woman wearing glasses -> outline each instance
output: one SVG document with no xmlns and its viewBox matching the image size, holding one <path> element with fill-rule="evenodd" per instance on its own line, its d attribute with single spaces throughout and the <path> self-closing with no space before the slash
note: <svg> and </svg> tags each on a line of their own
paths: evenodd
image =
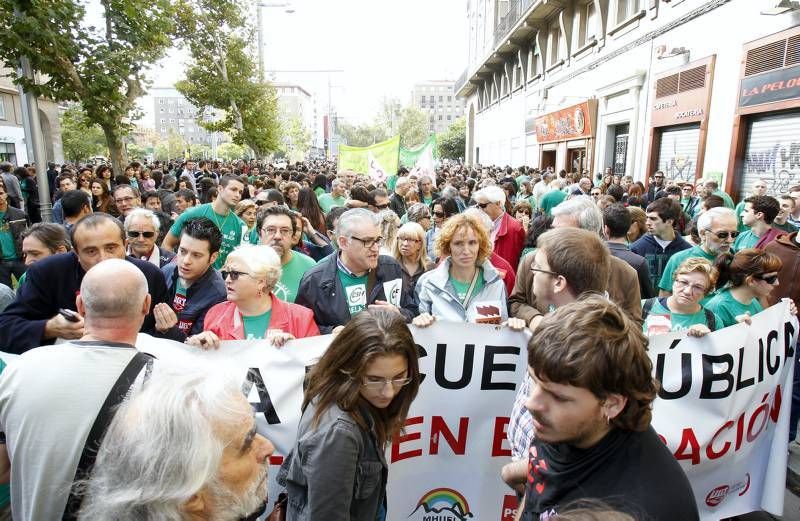
<svg viewBox="0 0 800 521">
<path fill-rule="evenodd" d="M 226 259 L 225 265 L 220 271 L 226 286 L 227 300 L 210 308 L 206 314 L 203 332 L 188 338 L 185 343 L 203 348 L 218 348 L 220 340 L 267 339 L 279 346 L 291 339 L 320 335 L 311 310 L 301 306 L 282 301 L 274 295 L 273 290 L 281 275 L 281 262 L 276 252 L 268 246 L 242 245 L 233 250 Z"/>
<path fill-rule="evenodd" d="M 701 300 L 712 291 L 719 273 L 707 259 L 692 257 L 681 263 L 675 271 L 671 295 L 667 297 L 656 297 L 642 301 L 643 309 L 643 332 L 650 336 L 676 331 L 686 331 L 689 336 L 700 337 L 723 327 L 722 319 L 701 304 Z"/>
<path fill-rule="evenodd" d="M 778 284 L 778 273 L 782 266 L 782 262 L 778 256 L 760 249 L 742 249 L 734 255 L 728 253 L 718 256 L 715 265 L 720 274 L 715 286 L 721 290 L 707 303 L 707 307 L 719 316 L 723 323 L 721 327 L 726 327 L 741 322 L 750 323 L 751 317 L 764 309 L 762 302 L 766 302 L 770 293 Z M 797 314 L 793 302 L 790 307 L 793 314 Z"/>
<path fill-rule="evenodd" d="M 397 234 L 397 239 L 394 246 L 392 254 L 401 266 L 403 286 L 413 292 L 419 279 L 432 266 L 428 263 L 425 241 L 425 232 L 421 225 L 415 222 L 410 222 L 401 226 Z"/>
<path fill-rule="evenodd" d="M 447 219 L 459 213 L 458 207 L 456 203 L 453 199 L 445 197 L 441 197 L 434 200 L 431 206 L 432 224 L 426 231 L 426 245 L 429 261 L 436 262 L 437 258 L 434 254 L 434 243 Z"/>
<path fill-rule="evenodd" d="M 492 250 L 488 233 L 476 217 L 466 214 L 458 214 L 446 221 L 435 243 L 436 253 L 442 260 L 437 268 L 422 275 L 416 286 L 420 315 L 413 319 L 412 324 L 426 328 L 438 319 L 460 322 L 489 323 L 499 324 L 508 319 L 507 295 L 503 280 L 489 260 Z M 524 326 L 524 322 L 518 319 L 511 319 L 509 326 L 518 327 L 517 320 Z"/>
<path fill-rule="evenodd" d="M 376 520 L 385 519 L 387 465 L 384 454 L 387 444 L 402 428 L 419 387 L 420 380 L 416 345 L 401 315 L 386 310 L 368 309 L 352 318 L 332 342 L 325 353 L 308 375 L 296 441 L 293 449 L 284 461 L 277 478 L 279 484 L 286 487 L 288 498 L 286 510 L 286 521 L 315 521 Z"/>
</svg>

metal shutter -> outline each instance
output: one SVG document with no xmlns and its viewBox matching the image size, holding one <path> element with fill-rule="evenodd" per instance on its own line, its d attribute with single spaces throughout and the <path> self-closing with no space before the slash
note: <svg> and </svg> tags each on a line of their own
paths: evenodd
<svg viewBox="0 0 800 521">
<path fill-rule="evenodd" d="M 698 124 L 665 130 L 662 132 L 659 150 L 659 156 L 657 169 L 664 171 L 666 179 L 675 179 L 681 181 L 694 181 L 695 176 L 700 135 L 700 126 Z"/>
<path fill-rule="evenodd" d="M 800 184 L 800 111 L 781 114 L 752 118 L 749 126 L 742 171 L 739 181 L 739 194 L 749 194 L 753 184 L 759 177 L 767 182 L 769 195 L 778 195 L 787 193 L 789 187 Z"/>
</svg>

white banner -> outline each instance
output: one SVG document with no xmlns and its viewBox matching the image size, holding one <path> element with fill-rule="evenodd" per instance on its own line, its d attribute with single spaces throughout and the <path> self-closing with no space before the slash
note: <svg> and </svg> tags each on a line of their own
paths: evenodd
<svg viewBox="0 0 800 521">
<path fill-rule="evenodd" d="M 716 520 L 762 509 L 776 515 L 782 515 L 786 474 L 789 420 L 798 322 L 788 311 L 788 304 L 782 302 L 754 316 L 751 325 L 740 324 L 723 329 L 702 338 L 692 338 L 679 333 L 652 337 L 649 349 L 656 376 L 663 384 L 654 406 L 653 426 L 679 461 L 690 480 L 702 519 Z"/>
<path fill-rule="evenodd" d="M 784 496 L 794 348 L 798 323 L 783 303 L 754 316 L 752 326 L 737 325 L 698 339 L 679 334 L 653 336 L 649 349 L 657 378 L 663 377 L 662 391 L 654 406 L 654 426 L 689 476 L 703 520 L 714 520 L 762 509 L 781 516 Z M 511 459 L 506 439 L 507 422 L 517 389 L 527 368 L 527 335 L 490 325 L 438 323 L 427 329 L 411 329 L 421 350 L 420 368 L 424 378 L 408 419 L 405 433 L 386 450 L 389 463 L 388 520 L 511 521 L 517 498 L 500 480 L 500 468 Z M 329 345 L 330 335 L 293 341 L 279 350 L 262 341 L 224 342 L 218 351 L 205 351 L 141 334 L 136 346 L 167 363 L 189 364 L 194 357 L 212 361 L 219 369 L 239 372 L 257 413 L 258 431 L 273 442 L 277 450 L 271 461 L 270 498 L 277 497 L 276 468 L 294 444 L 302 399 L 302 384 L 305 373 Z"/>
</svg>

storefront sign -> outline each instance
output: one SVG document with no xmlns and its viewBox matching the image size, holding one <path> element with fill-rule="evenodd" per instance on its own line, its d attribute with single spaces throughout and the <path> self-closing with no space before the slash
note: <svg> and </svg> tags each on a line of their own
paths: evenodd
<svg viewBox="0 0 800 521">
<path fill-rule="evenodd" d="M 800 65 L 776 70 L 756 75 L 742 78 L 739 99 L 739 107 L 745 107 L 800 98 Z"/>
<path fill-rule="evenodd" d="M 543 143 L 569 140 L 589 137 L 593 137 L 595 124 L 597 105 L 596 100 L 588 100 L 582 103 L 536 118 L 535 123 L 535 130 L 538 142 Z"/>
</svg>

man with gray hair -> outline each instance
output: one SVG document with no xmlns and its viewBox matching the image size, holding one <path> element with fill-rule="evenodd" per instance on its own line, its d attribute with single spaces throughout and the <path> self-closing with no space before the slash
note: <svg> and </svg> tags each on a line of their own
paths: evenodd
<svg viewBox="0 0 800 521">
<path fill-rule="evenodd" d="M 494 251 L 503 258 L 516 270 L 520 261 L 520 257 L 526 238 L 526 233 L 521 223 L 509 215 L 506 211 L 506 194 L 502 188 L 495 186 L 488 186 L 474 193 L 472 197 L 478 207 L 491 218 L 493 222 L 490 234 Z"/>
<path fill-rule="evenodd" d="M 5 435 L 7 452 L 11 462 L 12 518 L 23 520 L 61 519 L 84 447 L 97 416 L 109 393 L 138 352 L 134 346 L 139 331 L 149 310 L 151 301 L 145 276 L 136 266 L 122 259 L 109 259 L 95 265 L 84 276 L 75 303 L 79 314 L 83 316 L 83 336 L 79 339 L 56 345 L 36 348 L 26 352 L 6 368 L 0 380 L 0 429 Z M 134 389 L 140 387 L 144 376 L 133 370 L 127 382 Z M 150 366 L 142 372 L 148 374 Z"/>
<path fill-rule="evenodd" d="M 5 162 L 0 163 L 0 176 L 6 188 L 8 203 L 15 208 L 25 210 L 23 200 L 21 186 L 18 178 L 12 173 L 13 165 L 9 162 L 5 161 Z"/>
<path fill-rule="evenodd" d="M 152 376 L 143 390 L 135 394 L 121 406 L 110 424 L 98 453 L 80 513 L 80 519 L 122 521 L 196 519 L 242 519 L 259 511 L 267 495 L 268 458 L 275 451 L 272 443 L 256 432 L 255 419 L 250 405 L 241 391 L 241 379 L 212 367 L 185 370 L 160 370 Z"/>
<path fill-rule="evenodd" d="M 159 268 L 163 267 L 171 262 L 175 256 L 173 252 L 157 246 L 156 242 L 160 228 L 160 219 L 152 210 L 141 208 L 136 208 L 125 217 L 124 228 L 127 240 L 127 254 L 148 262 Z"/>
<path fill-rule="evenodd" d="M 407 208 L 405 201 L 405 197 L 411 187 L 408 177 L 404 176 L 398 176 L 396 182 L 393 192 L 389 199 L 390 208 L 400 219 L 405 215 Z"/>
<path fill-rule="evenodd" d="M 641 322 L 641 298 L 636 270 L 619 258 L 611 256 L 607 290 L 609 298 L 629 313 L 635 321 Z M 534 273 L 532 269 L 535 256 L 533 251 L 524 257 L 520 264 L 514 289 L 509 298 L 510 315 L 524 320 L 534 330 L 543 317 L 542 312 L 537 306 L 537 300 L 533 291 Z M 553 209 L 553 228 L 578 228 L 590 231 L 603 238 L 603 221 L 602 214 L 590 196 L 578 196 L 561 203 Z"/>
<path fill-rule="evenodd" d="M 304 273 L 299 286 L 295 303 L 307 307 L 314 312 L 315 320 L 322 334 L 337 333 L 355 315 L 368 307 L 385 307 L 401 313 L 408 322 L 419 313 L 412 291 L 402 285 L 402 271 L 398 262 L 392 257 L 378 254 L 384 238 L 380 236 L 380 229 L 377 215 L 363 208 L 355 208 L 343 213 L 336 226 L 336 240 L 339 250 L 336 254 L 328 256 Z"/>
</svg>

